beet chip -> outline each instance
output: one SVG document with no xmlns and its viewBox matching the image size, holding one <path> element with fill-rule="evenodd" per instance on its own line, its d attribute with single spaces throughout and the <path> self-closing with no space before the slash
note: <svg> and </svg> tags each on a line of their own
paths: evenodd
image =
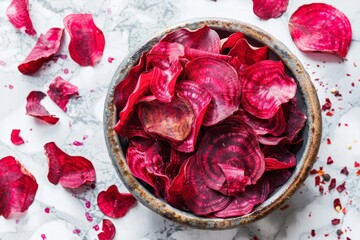
<svg viewBox="0 0 360 240">
<path fill-rule="evenodd" d="M 42 99 L 46 96 L 46 94 L 40 91 L 33 91 L 31 92 L 30 92 L 26 99 L 27 100 L 26 107 L 26 114 L 42 120 L 50 124 L 55 124 L 58 122 L 59 118 L 55 117 L 56 116 L 50 114 L 40 103 Z"/>
<path fill-rule="evenodd" d="M 120 193 L 116 185 L 112 185 L 105 191 L 103 191 L 98 194 L 97 201 L 99 209 L 106 215 L 113 218 L 120 218 L 124 216 L 130 209 L 130 208 L 134 206 L 136 202 L 136 199 L 129 193 Z"/>
<path fill-rule="evenodd" d="M 19 145 L 24 144 L 24 140 L 23 139 L 20 135 L 20 129 L 13 129 L 11 133 L 11 142 L 16 145 Z"/>
<path fill-rule="evenodd" d="M 102 230 L 98 235 L 99 240 L 113 240 L 115 236 L 116 232 L 116 229 L 113 223 L 108 219 L 103 219 L 102 224 Z"/>
<path fill-rule="evenodd" d="M 66 112 L 67 111 L 67 107 L 66 106 L 70 98 L 75 95 L 75 96 L 78 95 L 78 87 L 73 85 L 67 81 L 65 81 L 62 77 L 58 76 L 54 79 L 54 80 L 49 86 L 49 91 L 48 89 L 47 93 L 49 96 L 62 110 Z"/>
<path fill-rule="evenodd" d="M 281 169 L 288 168 L 296 166 L 296 159 L 295 155 L 288 150 L 288 148 L 282 146 L 276 145 L 278 146 L 266 146 L 261 150 L 264 154 L 265 158 L 265 171 Z"/>
<path fill-rule="evenodd" d="M 58 51 L 60 46 L 63 33 L 63 29 L 59 28 L 50 28 L 45 34 L 41 34 L 37 41 L 35 46 L 30 53 L 22 63 L 18 66 L 18 70 L 22 73 L 28 75 L 33 74 L 39 70 L 44 63 L 50 61 L 54 55 Z"/>
<path fill-rule="evenodd" d="M 28 0 L 13 0 L 9 6 L 6 11 L 6 14 L 13 26 L 19 29 L 20 28 L 24 27 L 25 28 L 25 32 L 29 35 L 35 35 L 36 31 L 33 26 L 29 13 L 29 4 Z"/>
<path fill-rule="evenodd" d="M 241 63 L 249 65 L 251 65 L 259 61 L 268 59 L 268 48 L 267 46 L 257 47 L 252 46 L 246 39 L 239 39 L 236 43 L 230 50 L 228 54 L 229 55 L 235 57 L 239 59 Z"/>
<path fill-rule="evenodd" d="M 95 170 L 92 163 L 87 159 L 83 157 L 79 156 L 70 156 L 57 147 L 57 146 L 54 142 L 50 142 L 46 144 L 45 143 L 44 147 L 48 160 L 49 167 L 49 171 L 47 176 L 49 181 L 55 185 L 59 183 L 64 187 L 69 188 L 77 188 L 89 182 L 95 181 L 96 175 Z"/>
<path fill-rule="evenodd" d="M 299 49 L 306 52 L 322 52 L 333 53 L 342 58 L 345 58 L 350 46 L 352 38 L 352 31 L 351 24 L 345 14 L 334 7 L 325 3 L 310 3 L 312 4 L 303 5 L 296 10 L 291 16 L 288 24 L 291 36 L 294 42 Z"/>
<path fill-rule="evenodd" d="M 64 19 L 64 23 L 65 27 L 69 34 L 71 39 L 68 47 L 71 58 L 77 63 L 81 66 L 93 66 L 101 60 L 105 46 L 105 38 L 103 33 L 95 24 L 93 19 L 92 14 L 68 14 Z"/>
<path fill-rule="evenodd" d="M 10 218 L 21 213 L 25 212 L 33 202 L 38 188 L 38 184 L 32 174 L 27 171 L 13 156 L 8 156 L 0 159 L 0 216 L 2 215 L 6 218 Z"/>
<path fill-rule="evenodd" d="M 281 16 L 287 9 L 288 4 L 290 0 L 253 0 L 253 11 L 260 19 L 267 20 L 271 18 L 277 18 Z"/>
</svg>

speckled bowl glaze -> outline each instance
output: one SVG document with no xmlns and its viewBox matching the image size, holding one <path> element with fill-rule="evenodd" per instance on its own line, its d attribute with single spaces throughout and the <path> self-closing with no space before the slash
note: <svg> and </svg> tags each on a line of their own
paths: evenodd
<svg viewBox="0 0 360 240">
<path fill-rule="evenodd" d="M 217 230 L 233 228 L 255 221 L 262 218 L 283 204 L 300 187 L 307 177 L 315 161 L 320 144 L 322 127 L 320 106 L 315 89 L 311 81 L 309 76 L 301 63 L 289 50 L 285 45 L 263 30 L 251 25 L 231 19 L 197 19 L 190 22 L 180 24 L 165 30 L 148 41 L 127 57 L 118 68 L 111 82 L 106 99 L 104 113 L 104 124 L 105 138 L 107 145 L 109 155 L 118 174 L 124 184 L 137 200 L 150 209 L 162 216 L 166 218 L 181 224 L 200 229 Z M 117 121 L 117 113 L 114 103 L 114 88 L 127 74 L 133 65 L 136 64 L 142 52 L 147 51 L 166 34 L 176 29 L 182 28 L 195 29 L 202 27 L 203 25 L 207 25 L 221 33 L 228 33 L 240 31 L 250 38 L 262 44 L 267 45 L 272 52 L 272 58 L 282 60 L 287 67 L 288 73 L 295 78 L 298 85 L 297 97 L 299 106 L 306 115 L 307 119 L 306 125 L 303 131 L 303 137 L 304 141 L 301 148 L 297 153 L 297 165 L 290 179 L 282 186 L 273 193 L 266 201 L 254 208 L 252 212 L 244 216 L 228 218 L 224 219 L 220 218 L 206 218 L 197 216 L 190 213 L 179 210 L 171 206 L 161 199 L 157 198 L 140 183 L 132 174 L 125 159 L 125 155 L 121 146 L 122 142 L 116 133 L 113 128 Z"/>
</svg>

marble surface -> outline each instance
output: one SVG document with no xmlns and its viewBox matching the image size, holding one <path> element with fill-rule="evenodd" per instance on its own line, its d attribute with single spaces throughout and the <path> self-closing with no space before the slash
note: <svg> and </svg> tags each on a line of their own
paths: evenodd
<svg viewBox="0 0 360 240">
<path fill-rule="evenodd" d="M 328 54 L 302 53 L 296 48 L 288 32 L 287 24 L 290 16 L 299 6 L 314 1 L 306 0 L 290 0 L 287 12 L 279 18 L 261 22 L 252 12 L 252 1 L 224 0 L 213 1 L 209 0 L 99 0 L 95 1 L 75 0 L 30 0 L 30 15 L 38 35 L 53 27 L 63 27 L 63 18 L 70 13 L 92 13 L 96 24 L 105 33 L 106 43 L 104 54 L 100 63 L 94 67 L 80 67 L 68 55 L 67 46 L 70 40 L 67 32 L 59 53 L 68 58 L 60 58 L 56 61 L 51 61 L 33 76 L 23 76 L 16 67 L 27 55 L 36 42 L 36 37 L 31 37 L 15 29 L 4 15 L 11 0 L 1 0 L 0 7 L 0 158 L 11 155 L 17 159 L 36 177 L 39 187 L 35 201 L 21 218 L 6 220 L 0 216 L 0 240 L 10 240 L 97 239 L 97 227 L 105 216 L 97 207 L 96 198 L 99 192 L 116 183 L 121 191 L 127 191 L 114 171 L 105 146 L 102 117 L 104 101 L 108 86 L 116 68 L 128 53 L 166 26 L 197 17 L 229 17 L 253 24 L 264 29 L 284 43 L 297 55 L 308 71 L 317 90 L 321 105 L 328 97 L 332 103 L 332 117 L 323 110 L 323 138 L 315 169 L 321 168 L 340 184 L 346 181 L 346 190 L 340 193 L 335 189 L 329 192 L 327 183 L 322 184 L 325 190 L 322 195 L 315 183 L 315 175 L 311 175 L 293 197 L 286 202 L 283 207 L 261 220 L 240 228 L 222 231 L 206 231 L 187 228 L 164 219 L 138 204 L 123 218 L 111 219 L 116 226 L 117 232 L 115 239 L 132 240 L 145 240 L 162 239 L 179 240 L 196 239 L 200 240 L 291 239 L 360 239 L 360 191 L 358 185 L 360 178 L 355 162 L 360 162 L 360 59 L 360 1 L 327 0 L 323 1 L 336 7 L 347 15 L 353 27 L 353 36 L 350 49 L 345 62 Z M 60 186 L 51 184 L 47 178 L 48 166 L 42 145 L 53 140 L 62 149 L 70 155 L 80 155 L 90 159 L 96 168 L 97 178 L 94 189 L 67 190 Z M 60 121 L 55 125 L 44 124 L 25 114 L 25 98 L 31 90 L 47 91 L 49 85 L 57 75 L 79 87 L 80 98 L 70 100 L 66 114 L 47 97 L 42 102 L 49 112 L 59 117 Z M 20 129 L 25 144 L 16 147 L 10 142 L 11 129 Z M 344 210 L 338 212 L 333 209 L 334 198 L 340 198 Z M 348 177 L 339 172 L 345 165 L 349 171 Z M 340 224 L 335 226 L 330 221 L 335 218 L 340 219 Z M 334 164 L 327 164 L 328 156 L 334 160 Z M 344 233 L 339 237 L 336 232 L 339 228 Z M 333 95 L 334 90 L 338 91 L 342 96 Z"/>
</svg>

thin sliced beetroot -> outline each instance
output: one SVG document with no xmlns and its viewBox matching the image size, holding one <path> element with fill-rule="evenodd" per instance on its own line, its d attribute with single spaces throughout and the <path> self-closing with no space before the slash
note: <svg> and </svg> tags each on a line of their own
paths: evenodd
<svg viewBox="0 0 360 240">
<path fill-rule="evenodd" d="M 47 93 L 49 96 L 62 110 L 66 112 L 67 111 L 67 107 L 66 106 L 72 96 L 78 96 L 78 87 L 65 80 L 61 77 L 57 76 L 54 80 L 49 86 L 49 91 L 48 89 Z"/>
<path fill-rule="evenodd" d="M 106 215 L 112 218 L 120 218 L 126 215 L 127 212 L 134 206 L 135 206 L 136 200 L 130 193 L 120 193 L 116 185 L 111 185 L 106 191 L 102 191 L 98 194 L 97 201 L 98 206 L 101 211 Z"/>
<path fill-rule="evenodd" d="M 20 145 L 25 143 L 23 139 L 20 135 L 20 129 L 13 129 L 11 133 L 11 142 L 15 145 Z"/>
<path fill-rule="evenodd" d="M 171 65 L 180 58 L 184 56 L 184 47 L 182 44 L 174 42 L 163 42 L 161 41 L 153 46 L 149 52 L 147 53 L 146 60 L 146 69 L 150 69 L 154 67 L 157 67 L 164 70 L 170 68 Z"/>
<path fill-rule="evenodd" d="M 255 47 L 249 44 L 249 42 L 245 39 L 239 39 L 234 46 L 230 50 L 228 54 L 229 55 L 235 57 L 239 59 L 241 63 L 243 63 L 247 65 L 251 65 L 259 61 L 268 59 L 268 54 L 269 54 L 267 46 L 257 47 Z"/>
<path fill-rule="evenodd" d="M 18 66 L 18 70 L 22 73 L 28 75 L 33 74 L 39 70 L 44 63 L 50 61 L 53 57 L 58 51 L 61 44 L 61 40 L 63 35 L 64 30 L 60 28 L 50 28 L 45 34 L 41 34 L 37 41 L 36 45 L 34 47 L 24 61 Z"/>
<path fill-rule="evenodd" d="M 271 18 L 277 18 L 281 16 L 287 9 L 288 4 L 290 0 L 253 0 L 253 11 L 260 19 L 267 20 Z"/>
<path fill-rule="evenodd" d="M 222 39 L 221 40 L 221 53 L 226 53 L 226 51 L 234 47 L 238 40 L 241 39 L 245 39 L 245 35 L 243 33 L 239 32 L 234 32 L 236 33 L 232 33 L 229 37 Z"/>
<path fill-rule="evenodd" d="M 233 58 L 230 56 L 226 55 L 217 53 L 207 52 L 202 50 L 191 48 L 185 48 L 184 54 L 186 59 L 191 60 L 201 57 L 210 57 L 215 58 L 226 61 L 229 61 Z"/>
<path fill-rule="evenodd" d="M 262 150 L 263 153 L 265 157 L 265 171 L 281 169 L 288 168 L 296 166 L 297 161 L 295 155 L 291 152 L 286 147 L 277 145 L 278 146 L 265 146 Z"/>
<path fill-rule="evenodd" d="M 102 229 L 100 233 L 98 235 L 99 240 L 113 240 L 116 234 L 116 229 L 114 224 L 108 219 L 103 219 L 102 224 Z"/>
<path fill-rule="evenodd" d="M 269 180 L 270 184 L 270 193 L 274 192 L 277 188 L 285 184 L 288 180 L 291 177 L 292 173 L 289 169 L 281 169 L 279 170 L 267 171 L 264 173 L 264 177 L 265 177 Z"/>
<path fill-rule="evenodd" d="M 204 118 L 203 125 L 208 126 L 215 124 L 229 116 L 238 109 L 240 103 L 241 85 L 236 70 L 231 65 L 224 61 L 216 58 L 206 57 L 201 57 L 191 61 L 186 64 L 185 69 L 187 79 L 194 81 L 207 90 L 213 96 Z"/>
<path fill-rule="evenodd" d="M 246 68 L 245 72 L 242 76 L 242 81 L 243 85 L 241 102 L 244 109 L 251 114 L 259 118 L 267 119 L 272 117 L 276 114 L 282 103 L 286 103 L 295 96 L 297 86 L 294 80 L 286 74 L 283 63 L 279 61 L 267 60 L 262 60 Z"/>
<path fill-rule="evenodd" d="M 167 42 L 174 42 L 182 44 L 184 47 L 197 49 L 209 52 L 216 53 L 220 53 L 220 38 L 217 32 L 205 25 L 203 27 L 193 31 L 183 28 L 176 30 L 164 36 L 160 41 Z"/>
<path fill-rule="evenodd" d="M 345 14 L 329 4 L 323 3 L 312 3 L 300 6 L 291 16 L 288 24 L 291 36 L 295 44 L 301 51 L 310 52 L 322 52 L 333 53 L 337 55 L 341 58 L 345 58 L 350 46 L 352 38 L 352 31 L 351 24 Z"/>
<path fill-rule="evenodd" d="M 40 102 L 46 95 L 46 94 L 40 91 L 31 91 L 27 97 L 26 100 L 27 100 L 26 107 L 26 114 L 34 117 L 44 121 L 50 124 L 55 124 L 58 122 L 59 118 L 56 117 L 48 112 L 45 107 L 42 106 Z"/>
<path fill-rule="evenodd" d="M 6 156 L 0 160 L 0 215 L 7 219 L 15 216 L 25 212 L 33 202 L 38 188 L 38 185 L 33 175 L 24 168 L 21 163 L 11 156 Z"/>
<path fill-rule="evenodd" d="M 105 46 L 105 38 L 103 33 L 95 24 L 92 14 L 82 14 L 78 13 L 76 14 L 71 14 L 67 15 L 64 19 L 64 25 L 70 36 L 70 42 L 68 47 L 71 58 L 77 63 L 81 66 L 94 66 L 101 60 Z"/>
<path fill-rule="evenodd" d="M 30 17 L 29 10 L 29 4 L 28 0 L 12 0 L 11 4 L 9 6 L 6 11 L 6 14 L 9 20 L 13 25 L 15 27 L 19 29 L 24 27 L 25 28 L 25 32 L 29 35 L 34 35 L 36 34 L 36 30 L 34 29 L 32 21 Z"/>
<path fill-rule="evenodd" d="M 87 159 L 81 156 L 71 156 L 62 151 L 54 142 L 49 142 L 44 145 L 45 152 L 47 156 L 48 160 L 49 170 L 47 177 L 50 182 L 55 185 L 59 183 L 64 187 L 69 188 L 77 188 L 89 182 L 94 182 L 96 177 L 95 169 L 92 163 Z"/>
</svg>

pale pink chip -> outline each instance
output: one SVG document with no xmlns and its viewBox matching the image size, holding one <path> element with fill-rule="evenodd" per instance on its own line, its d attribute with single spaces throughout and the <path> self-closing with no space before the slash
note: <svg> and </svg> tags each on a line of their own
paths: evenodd
<svg viewBox="0 0 360 240">
<path fill-rule="evenodd" d="M 62 110 L 66 112 L 67 111 L 67 107 L 66 106 L 69 100 L 72 96 L 77 96 L 78 94 L 78 87 L 65 80 L 61 77 L 57 76 L 54 80 L 49 86 L 49 91 L 48 89 L 47 93 L 49 96 Z"/>
<path fill-rule="evenodd" d="M 49 171 L 47 176 L 49 181 L 55 185 L 59 183 L 64 187 L 69 188 L 77 188 L 85 184 L 90 182 L 94 182 L 96 178 L 95 170 L 93 164 L 87 159 L 81 156 L 71 156 L 62 151 L 53 141 L 48 143 L 43 146 L 48 159 Z"/>
<path fill-rule="evenodd" d="M 26 100 L 27 100 L 26 107 L 26 114 L 34 117 L 44 121 L 50 124 L 55 124 L 58 122 L 59 118 L 56 117 L 48 112 L 45 107 L 41 105 L 41 101 L 46 95 L 46 94 L 40 91 L 31 91 L 27 97 Z"/>
<path fill-rule="evenodd" d="M 79 14 L 71 14 L 67 15 L 64 19 L 64 25 L 70 36 L 70 42 L 68 47 L 71 58 L 77 63 L 82 66 L 94 66 L 101 60 L 105 46 L 105 38 L 103 33 L 95 24 L 92 14 Z"/>
<path fill-rule="evenodd" d="M 290 0 L 253 0 L 253 11 L 260 19 L 267 20 L 271 18 L 277 18 L 281 16 L 287 9 L 288 4 Z"/>
<path fill-rule="evenodd" d="M 39 70 L 44 63 L 50 61 L 53 57 L 58 51 L 60 46 L 63 33 L 63 29 L 59 28 L 50 28 L 45 34 L 41 34 L 36 44 L 24 61 L 18 66 L 18 70 L 22 73 L 28 75 L 33 74 Z"/>
<path fill-rule="evenodd" d="M 32 21 L 29 14 L 29 4 L 28 0 L 13 0 L 9 6 L 6 11 L 6 14 L 9 20 L 13 25 L 15 27 L 19 29 L 24 27 L 25 28 L 25 32 L 29 35 L 35 35 L 36 31 L 33 26 Z"/>
<path fill-rule="evenodd" d="M 295 44 L 301 51 L 310 52 L 326 52 L 335 54 L 342 58 L 345 58 L 350 46 L 352 38 L 352 29 L 349 21 L 345 14 L 334 7 L 325 3 L 310 3 L 312 4 L 303 5 L 296 10 L 291 16 L 288 24 L 291 36 Z"/>
<path fill-rule="evenodd" d="M 15 145 L 20 145 L 24 143 L 24 141 L 22 137 L 20 135 L 20 129 L 13 129 L 11 133 L 11 142 Z"/>
<path fill-rule="evenodd" d="M 116 233 L 116 229 L 113 223 L 108 219 L 103 219 L 102 224 L 102 230 L 98 235 L 99 240 L 110 240 L 114 239 Z"/>
<path fill-rule="evenodd" d="M 136 199 L 129 193 L 120 193 L 116 185 L 112 185 L 105 191 L 103 191 L 98 194 L 97 200 L 98 206 L 103 213 L 108 216 L 114 218 L 120 218 L 124 216 L 135 204 L 136 203 Z"/>
<path fill-rule="evenodd" d="M 6 156 L 0 160 L 0 214 L 6 218 L 10 218 L 20 214 L 26 211 L 33 202 L 38 188 L 38 185 L 34 176 L 23 167 L 21 163 L 11 156 Z"/>
</svg>

